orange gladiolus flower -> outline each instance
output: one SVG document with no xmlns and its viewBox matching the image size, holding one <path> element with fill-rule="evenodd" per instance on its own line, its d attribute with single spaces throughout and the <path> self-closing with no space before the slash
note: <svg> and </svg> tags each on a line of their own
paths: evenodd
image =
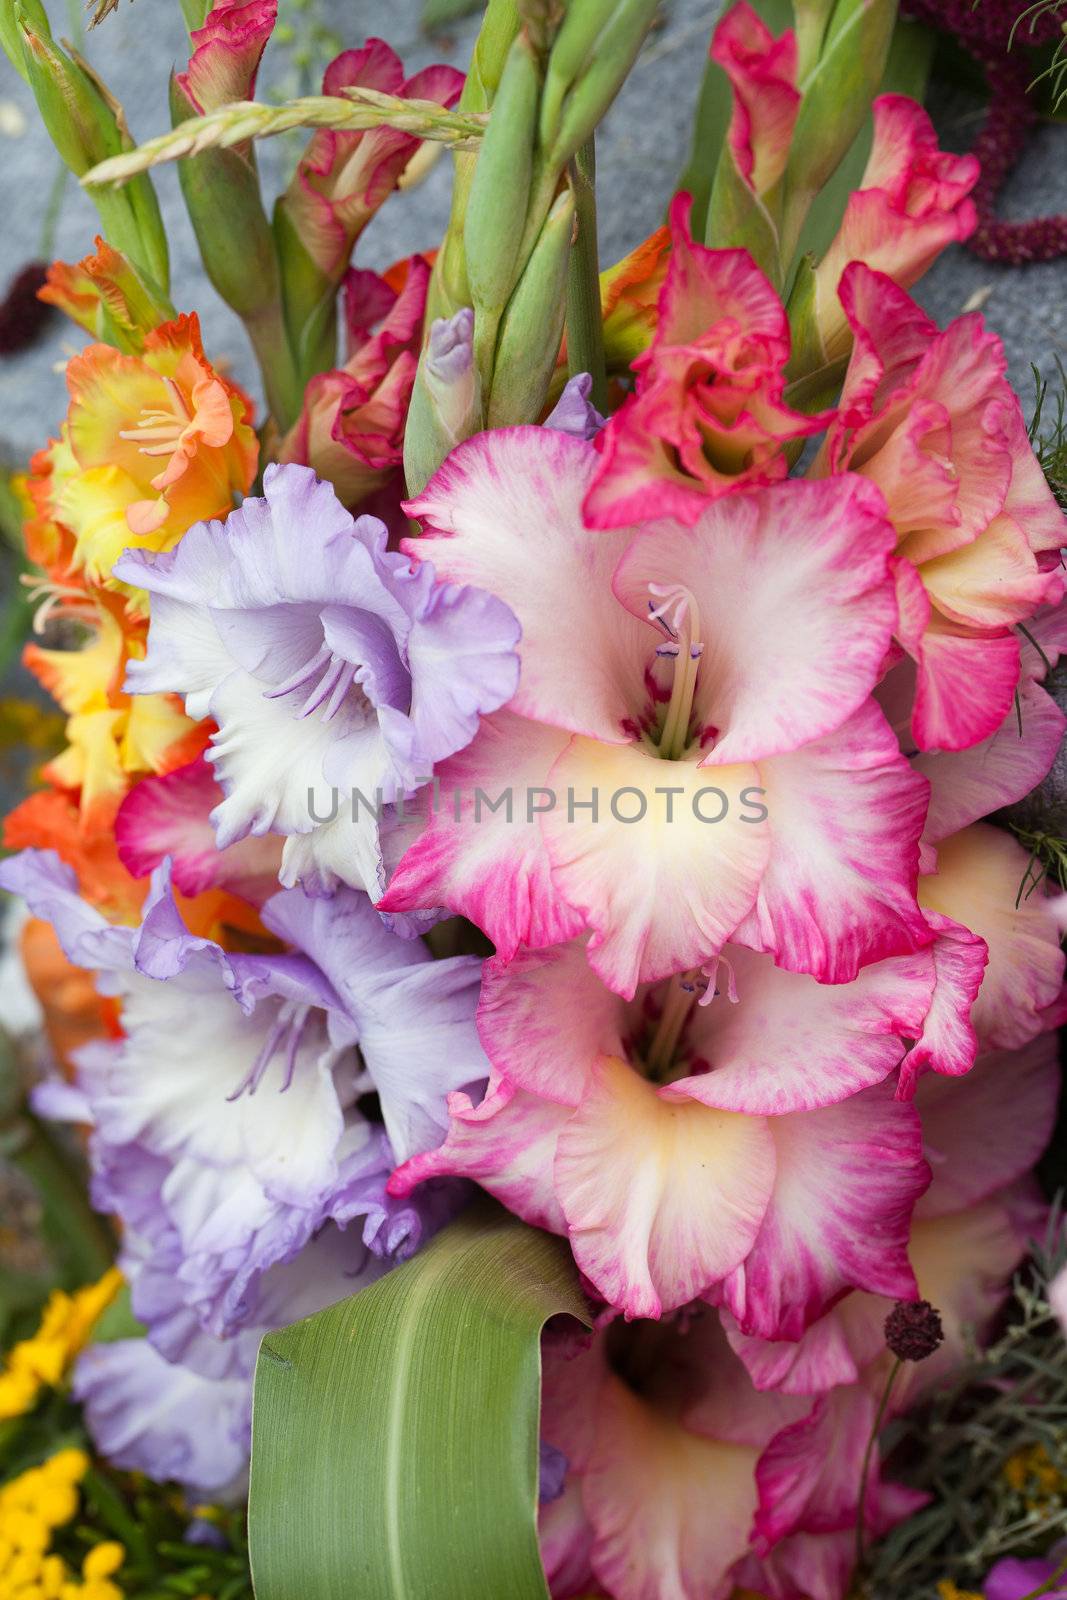
<svg viewBox="0 0 1067 1600">
<path fill-rule="evenodd" d="M 71 402 L 61 438 L 34 459 L 30 488 L 37 514 L 30 533 L 30 553 L 55 572 L 60 562 L 96 583 L 133 593 L 110 578 L 111 567 L 124 548 L 170 549 L 193 522 L 226 515 L 238 497 L 251 487 L 259 448 L 251 426 L 252 404 L 242 391 L 217 373 L 204 356 L 195 314 L 162 324 L 145 337 L 142 354 L 125 354 L 106 344 L 93 344 L 69 362 L 66 373 Z"/>
</svg>

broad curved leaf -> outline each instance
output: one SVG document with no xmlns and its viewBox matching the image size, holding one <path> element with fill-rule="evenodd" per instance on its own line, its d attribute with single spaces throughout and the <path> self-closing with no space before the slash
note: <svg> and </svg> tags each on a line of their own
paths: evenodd
<svg viewBox="0 0 1067 1600">
<path fill-rule="evenodd" d="M 540 1348 L 540 1329 L 556 1313 L 589 1320 L 573 1263 L 563 1242 L 520 1223 L 486 1200 L 472 1207 L 412 1260 L 348 1300 L 264 1338 L 256 1370 L 249 1519 L 250 1556 L 257 1600 L 477 1600 L 548 1600 L 536 1537 Z"/>
</svg>

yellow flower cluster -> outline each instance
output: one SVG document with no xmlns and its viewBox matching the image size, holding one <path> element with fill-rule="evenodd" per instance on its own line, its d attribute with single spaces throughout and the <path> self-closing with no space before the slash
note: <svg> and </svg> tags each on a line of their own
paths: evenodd
<svg viewBox="0 0 1067 1600">
<path fill-rule="evenodd" d="M 938 1582 L 937 1589 L 939 1600 L 983 1600 L 983 1596 L 978 1592 L 961 1590 L 952 1579 L 945 1579 Z"/>
<path fill-rule="evenodd" d="M 88 1456 L 81 1450 L 65 1449 L 0 1488 L 0 1600 L 123 1600 L 122 1590 L 111 1580 L 124 1563 L 126 1554 L 123 1545 L 111 1540 L 96 1545 L 85 1556 L 78 1573 L 52 1547 L 55 1532 L 72 1521 L 79 1510 L 78 1485 L 90 1466 Z"/>
<path fill-rule="evenodd" d="M 1067 1477 L 1058 1465 L 1053 1462 L 1043 1444 L 1039 1443 L 1017 1452 L 1007 1459 L 1002 1470 L 1009 1485 L 1023 1500 L 1029 1511 L 1048 1511 L 1063 1501 L 1067 1494 Z"/>
<path fill-rule="evenodd" d="M 115 1269 L 110 1269 L 98 1282 L 71 1294 L 54 1290 L 46 1306 L 37 1333 L 13 1347 L 0 1374 L 0 1420 L 18 1417 L 33 1408 L 43 1388 L 56 1386 L 63 1380 L 72 1361 L 85 1345 L 96 1321 L 121 1287 L 123 1276 Z"/>
</svg>

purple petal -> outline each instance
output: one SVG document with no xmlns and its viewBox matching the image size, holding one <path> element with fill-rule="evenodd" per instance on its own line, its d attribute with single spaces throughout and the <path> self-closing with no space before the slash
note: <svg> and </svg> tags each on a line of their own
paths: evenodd
<svg viewBox="0 0 1067 1600">
<path fill-rule="evenodd" d="M 589 399 L 592 387 L 592 376 L 588 373 L 579 373 L 570 378 L 566 384 L 554 408 L 542 425 L 590 442 L 605 425 L 607 419 L 598 412 Z"/>
</svg>

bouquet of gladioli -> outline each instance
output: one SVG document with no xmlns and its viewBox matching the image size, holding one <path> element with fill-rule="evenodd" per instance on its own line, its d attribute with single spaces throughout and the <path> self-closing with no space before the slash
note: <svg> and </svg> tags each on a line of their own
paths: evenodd
<svg viewBox="0 0 1067 1600">
<path fill-rule="evenodd" d="M 973 312 L 939 329 L 908 292 L 941 251 L 973 230 L 977 161 L 944 152 L 919 102 L 882 89 L 895 33 L 892 0 L 800 0 L 784 29 L 740 0 L 714 26 L 707 83 L 725 110 L 656 234 L 607 272 L 598 265 L 594 135 L 654 25 L 656 0 L 489 0 L 466 77 L 443 65 L 411 75 L 381 39 L 344 50 L 315 95 L 277 106 L 253 98 L 276 0 L 185 0 L 191 58 L 171 81 L 174 130 L 136 148 L 105 85 L 52 34 L 40 0 L 2 0 L 0 38 L 101 217 L 94 250 L 50 268 L 42 296 L 92 335 L 67 365 L 68 413 L 25 477 L 25 545 L 38 611 L 25 662 L 66 713 L 66 745 L 7 821 L 0 884 L 29 905 L 27 947 L 55 1058 L 31 1099 L 36 1117 L 77 1125 L 95 1210 L 114 1221 L 118 1267 L 93 1291 L 12 1349 L 0 1381 L 0 1423 L 19 1444 L 0 1490 L 0 1595 L 246 1594 L 242 1506 L 257 1600 L 838 1599 L 867 1592 L 877 1542 L 926 1502 L 892 1448 L 901 1422 L 971 1362 L 1049 1214 L 1032 1172 L 1050 1137 L 1059 1083 L 1054 1030 L 1065 1017 L 1061 901 L 1013 833 L 984 819 L 1030 793 L 1054 763 L 1065 720 L 1043 682 L 1067 641 L 1063 512 L 1039 464 L 996 337 Z M 263 382 L 256 402 L 219 369 L 169 268 L 151 169 L 174 159 L 209 280 L 245 325 Z M 442 144 L 455 168 L 447 233 L 381 277 L 352 262 L 364 226 Z M 267 210 L 255 141 L 313 129 L 291 181 Z M 177 1528 L 138 1544 L 114 1509 L 139 1493 Z M 66 1456 L 34 1446 L 41 1413 L 64 1417 Z M 1039 1525 L 1026 1549 L 1050 1583 L 1060 1570 Z M 72 1554 L 79 1483 L 97 1520 Z M 201 1565 L 151 1566 L 184 1538 Z"/>
</svg>

